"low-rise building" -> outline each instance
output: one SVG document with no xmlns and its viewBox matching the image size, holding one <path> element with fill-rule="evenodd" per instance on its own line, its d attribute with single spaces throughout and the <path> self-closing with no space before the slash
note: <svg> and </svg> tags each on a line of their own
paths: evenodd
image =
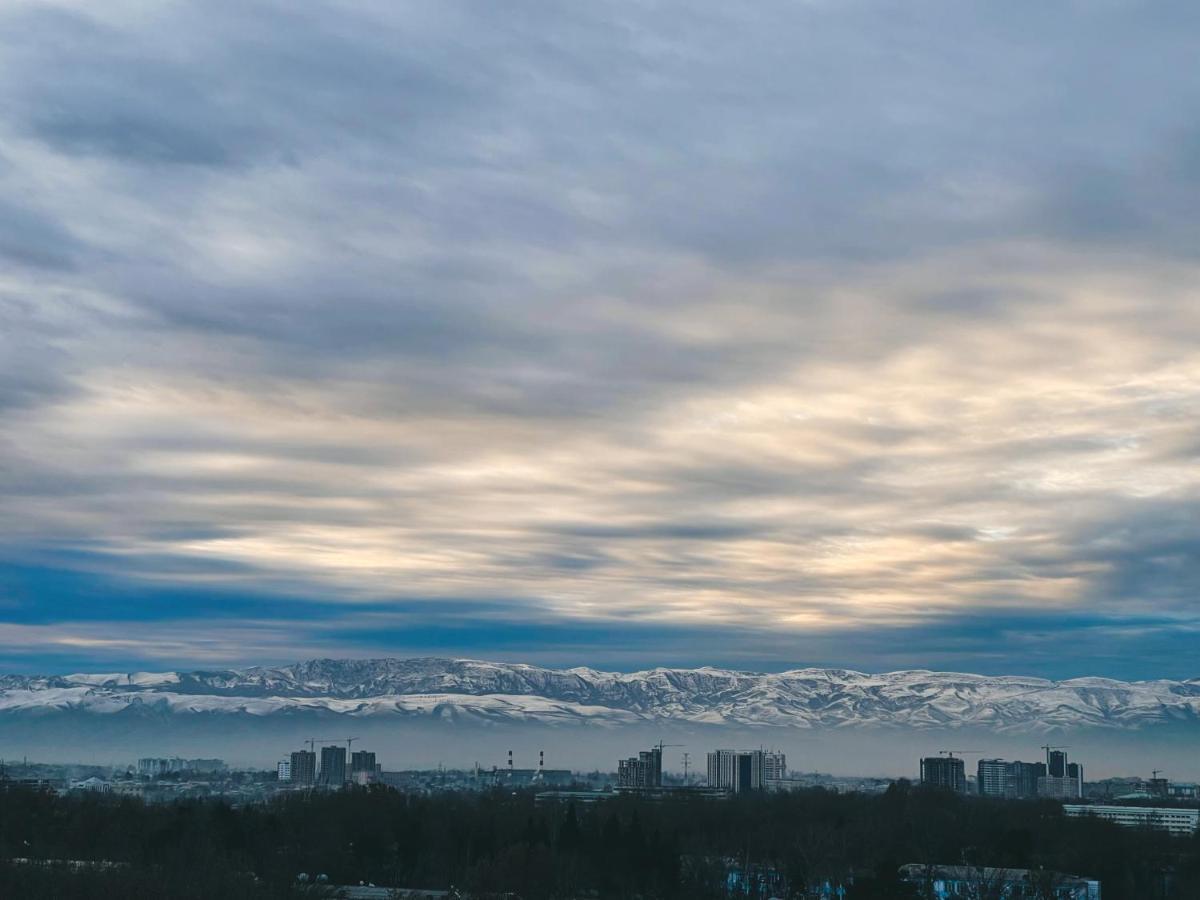
<svg viewBox="0 0 1200 900">
<path fill-rule="evenodd" d="M 189 759 L 178 757 L 155 758 L 149 757 L 139 759 L 137 763 L 137 771 L 139 775 L 149 777 L 156 777 L 164 775 L 191 772 L 225 772 L 227 767 L 224 761 L 218 758 L 199 758 Z"/>
<path fill-rule="evenodd" d="M 1127 827 L 1147 827 L 1167 831 L 1174 834 L 1189 836 L 1196 833 L 1200 826 L 1200 809 L 1155 807 L 1076 804 L 1064 804 L 1063 809 L 1066 816 L 1073 817 L 1092 816 Z"/>
<path fill-rule="evenodd" d="M 967 866 L 931 865 L 914 863 L 900 867 L 901 879 L 916 887 L 934 900 L 957 900 L 961 898 L 987 896 L 1004 900 L 1040 896 L 1050 896 L 1060 900 L 1101 900 L 1101 886 L 1098 880 L 1048 871 Z"/>
<path fill-rule="evenodd" d="M 964 793 L 968 790 L 964 761 L 960 758 L 952 756 L 945 756 L 927 757 L 920 760 L 920 779 L 922 784 L 928 786 L 948 789 L 959 793 Z"/>
</svg>

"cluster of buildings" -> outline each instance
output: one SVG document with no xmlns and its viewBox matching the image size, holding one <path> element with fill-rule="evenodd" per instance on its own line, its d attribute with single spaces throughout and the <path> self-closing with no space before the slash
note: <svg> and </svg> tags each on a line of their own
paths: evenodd
<svg viewBox="0 0 1200 900">
<path fill-rule="evenodd" d="M 1081 800 L 1085 796 L 1082 766 L 1069 760 L 1063 748 L 1046 747 L 1046 762 L 1031 763 L 996 759 L 981 759 L 978 763 L 973 790 L 982 796 L 1015 799 L 1039 797 L 1061 800 Z M 1200 809 L 1162 806 L 1107 805 L 1093 803 L 1063 803 L 1064 814 L 1070 817 L 1095 817 L 1127 827 L 1149 827 L 1185 836 L 1196 834 L 1200 829 Z M 1111 780 L 1100 785 L 1109 791 L 1116 783 L 1136 788 L 1112 798 L 1127 801 L 1138 799 L 1193 802 L 1200 797 L 1200 789 L 1193 783 L 1173 783 L 1155 773 L 1151 779 Z M 944 755 L 924 758 L 920 761 L 921 780 L 923 784 L 964 793 L 972 792 L 966 774 L 964 761 L 952 753 L 961 751 L 942 751 Z M 1100 796 L 1091 791 L 1098 785 L 1090 785 L 1088 795 L 1093 800 Z"/>
<path fill-rule="evenodd" d="M 707 754 L 707 780 L 710 787 L 736 793 L 765 790 L 775 786 L 786 778 L 786 759 L 784 753 L 759 749 L 746 751 L 717 750 Z"/>
<path fill-rule="evenodd" d="M 618 761 L 618 788 L 628 790 L 648 790 L 662 787 L 662 745 L 640 752 L 636 756 Z"/>
<path fill-rule="evenodd" d="M 1083 797 L 1083 767 L 1077 763 L 1070 762 L 1064 748 L 1047 747 L 1045 762 L 1008 761 L 1000 759 L 982 759 L 978 762 L 975 780 L 975 791 L 982 796 L 1013 799 L 1040 797 L 1059 799 L 1077 799 Z M 955 751 L 943 751 L 944 755 L 923 758 L 920 762 L 921 783 L 962 793 L 970 793 L 970 785 L 966 773 L 964 759 L 954 756 Z"/>
<path fill-rule="evenodd" d="M 209 773 L 221 773 L 227 771 L 227 766 L 223 760 L 218 758 L 204 758 L 186 759 L 179 757 L 169 757 L 163 758 L 150 757 L 138 759 L 137 764 L 137 775 L 154 778 L 174 774 Z"/>
<path fill-rule="evenodd" d="M 474 787 L 486 789 L 492 787 L 534 787 L 541 786 L 554 787 L 570 785 L 576 780 L 574 773 L 568 769 L 548 769 L 545 765 L 545 751 L 539 750 L 536 768 L 518 768 L 514 766 L 513 750 L 507 750 L 507 765 L 503 768 L 492 766 L 490 770 L 482 769 L 477 763 L 474 770 Z"/>
<path fill-rule="evenodd" d="M 347 763 L 348 748 L 336 744 L 322 747 L 319 757 L 312 745 L 316 741 L 310 743 L 310 749 L 291 752 L 289 759 L 281 760 L 277 765 L 277 781 L 301 788 L 321 787 L 331 789 L 339 789 L 348 784 L 366 785 L 381 780 L 382 768 L 376 760 L 376 753 L 368 751 L 350 751 L 348 768 Z"/>
<path fill-rule="evenodd" d="M 1011 898 L 1030 897 L 1052 897 L 1064 900 L 1101 900 L 1101 886 L 1099 880 L 1043 870 L 1012 869 L 991 867 L 908 864 L 900 868 L 901 879 L 935 900 L 956 900 L 960 898 L 983 897 Z"/>
<path fill-rule="evenodd" d="M 786 760 L 784 753 L 768 750 L 738 750 L 718 749 L 707 754 L 707 782 L 705 787 L 709 790 L 731 793 L 766 790 L 778 786 L 787 777 Z M 662 752 L 665 745 L 661 744 L 618 762 L 617 789 L 624 791 L 650 791 L 663 789 Z M 691 786 L 685 783 L 685 789 Z"/>
<path fill-rule="evenodd" d="M 1159 773 L 1155 772 L 1153 777 L 1146 779 L 1139 777 L 1126 777 L 1110 778 L 1086 785 L 1085 792 L 1090 799 L 1127 801 L 1144 800 L 1163 800 L 1181 802 L 1193 802 L 1200 801 L 1200 785 L 1195 782 L 1178 782 L 1159 777 Z"/>
</svg>

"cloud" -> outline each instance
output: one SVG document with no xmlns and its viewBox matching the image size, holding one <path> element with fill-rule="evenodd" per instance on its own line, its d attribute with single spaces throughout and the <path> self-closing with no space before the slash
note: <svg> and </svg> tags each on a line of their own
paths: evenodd
<svg viewBox="0 0 1200 900">
<path fill-rule="evenodd" d="M 957 621 L 1037 635 L 1031 616 L 1058 616 L 1078 631 L 1077 656 L 1029 649 L 1031 667 L 1076 672 L 1096 662 L 1088 636 L 1154 615 L 1185 629 L 1195 624 L 1200 305 L 1196 303 L 1197 77 L 1189 63 L 1198 22 L 1189 5 L 974 9 L 955 4 L 777 4 L 750 10 L 714 4 L 510 5 L 502 12 L 454 3 L 264 4 L 18 4 L 0 14 L 0 251 L 11 264 L 0 279 L 0 547 L 7 561 L 63 573 L 38 589 L 0 584 L 0 621 L 33 630 L 0 642 L 11 649 L 83 627 L 88 635 L 162 618 L 142 592 L 160 591 L 181 624 L 227 611 L 231 624 L 193 657 L 244 662 L 288 644 L 284 601 L 333 626 L 294 645 L 331 653 L 435 646 L 547 656 L 554 640 L 587 659 L 777 662 L 788 655 L 876 669 L 885 662 L 1001 665 L 978 634 L 954 636 Z M 467 600 L 504 616 L 513 632 L 456 630 Z M 185 658 L 190 627 L 155 625 L 148 633 Z M 393 630 L 358 626 L 365 611 L 411 617 Z M 78 602 L 76 576 L 95 586 Z"/>
</svg>

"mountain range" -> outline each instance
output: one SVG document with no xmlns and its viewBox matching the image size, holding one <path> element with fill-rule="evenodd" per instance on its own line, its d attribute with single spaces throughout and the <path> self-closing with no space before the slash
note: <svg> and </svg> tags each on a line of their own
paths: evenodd
<svg viewBox="0 0 1200 900">
<path fill-rule="evenodd" d="M 649 723 L 814 729 L 873 727 L 917 729 L 974 728 L 1018 732 L 1079 728 L 1138 729 L 1167 724 L 1200 725 L 1200 679 L 1127 682 L 1095 677 L 1053 681 L 1032 677 L 983 675 L 915 670 L 873 674 L 838 669 L 806 668 L 776 673 L 756 673 L 705 667 L 617 673 L 581 668 L 558 670 L 527 665 L 441 658 L 319 659 L 285 666 L 205 671 L 44 676 L 0 675 L 0 718 L 50 716 L 56 714 L 263 717 L 277 718 L 308 713 L 363 718 L 410 717 L 514 723 L 586 723 L 614 726 Z"/>
</svg>

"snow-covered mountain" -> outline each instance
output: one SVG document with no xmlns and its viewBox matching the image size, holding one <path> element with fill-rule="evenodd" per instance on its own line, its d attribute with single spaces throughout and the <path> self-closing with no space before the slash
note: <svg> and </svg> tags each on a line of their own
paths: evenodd
<svg viewBox="0 0 1200 900">
<path fill-rule="evenodd" d="M 709 668 L 613 673 L 584 668 L 562 670 L 470 660 L 385 658 L 366 660 L 314 660 L 287 666 L 214 671 L 46 676 L 0 676 L 0 717 L 45 715 L 63 711 L 101 715 L 122 713 L 201 714 L 272 717 L 310 713 L 355 717 L 407 716 L 537 723 L 587 722 L 604 725 L 659 723 L 837 729 L 858 726 L 900 727 L 920 729 L 976 727 L 1015 732 L 1088 727 L 1135 729 L 1164 724 L 1200 724 L 1200 680 L 1125 682 L 1101 678 L 1080 678 L 1057 682 L 1031 677 L 1000 677 L 925 671 L 904 671 L 881 674 L 811 668 L 765 674 Z"/>
</svg>

